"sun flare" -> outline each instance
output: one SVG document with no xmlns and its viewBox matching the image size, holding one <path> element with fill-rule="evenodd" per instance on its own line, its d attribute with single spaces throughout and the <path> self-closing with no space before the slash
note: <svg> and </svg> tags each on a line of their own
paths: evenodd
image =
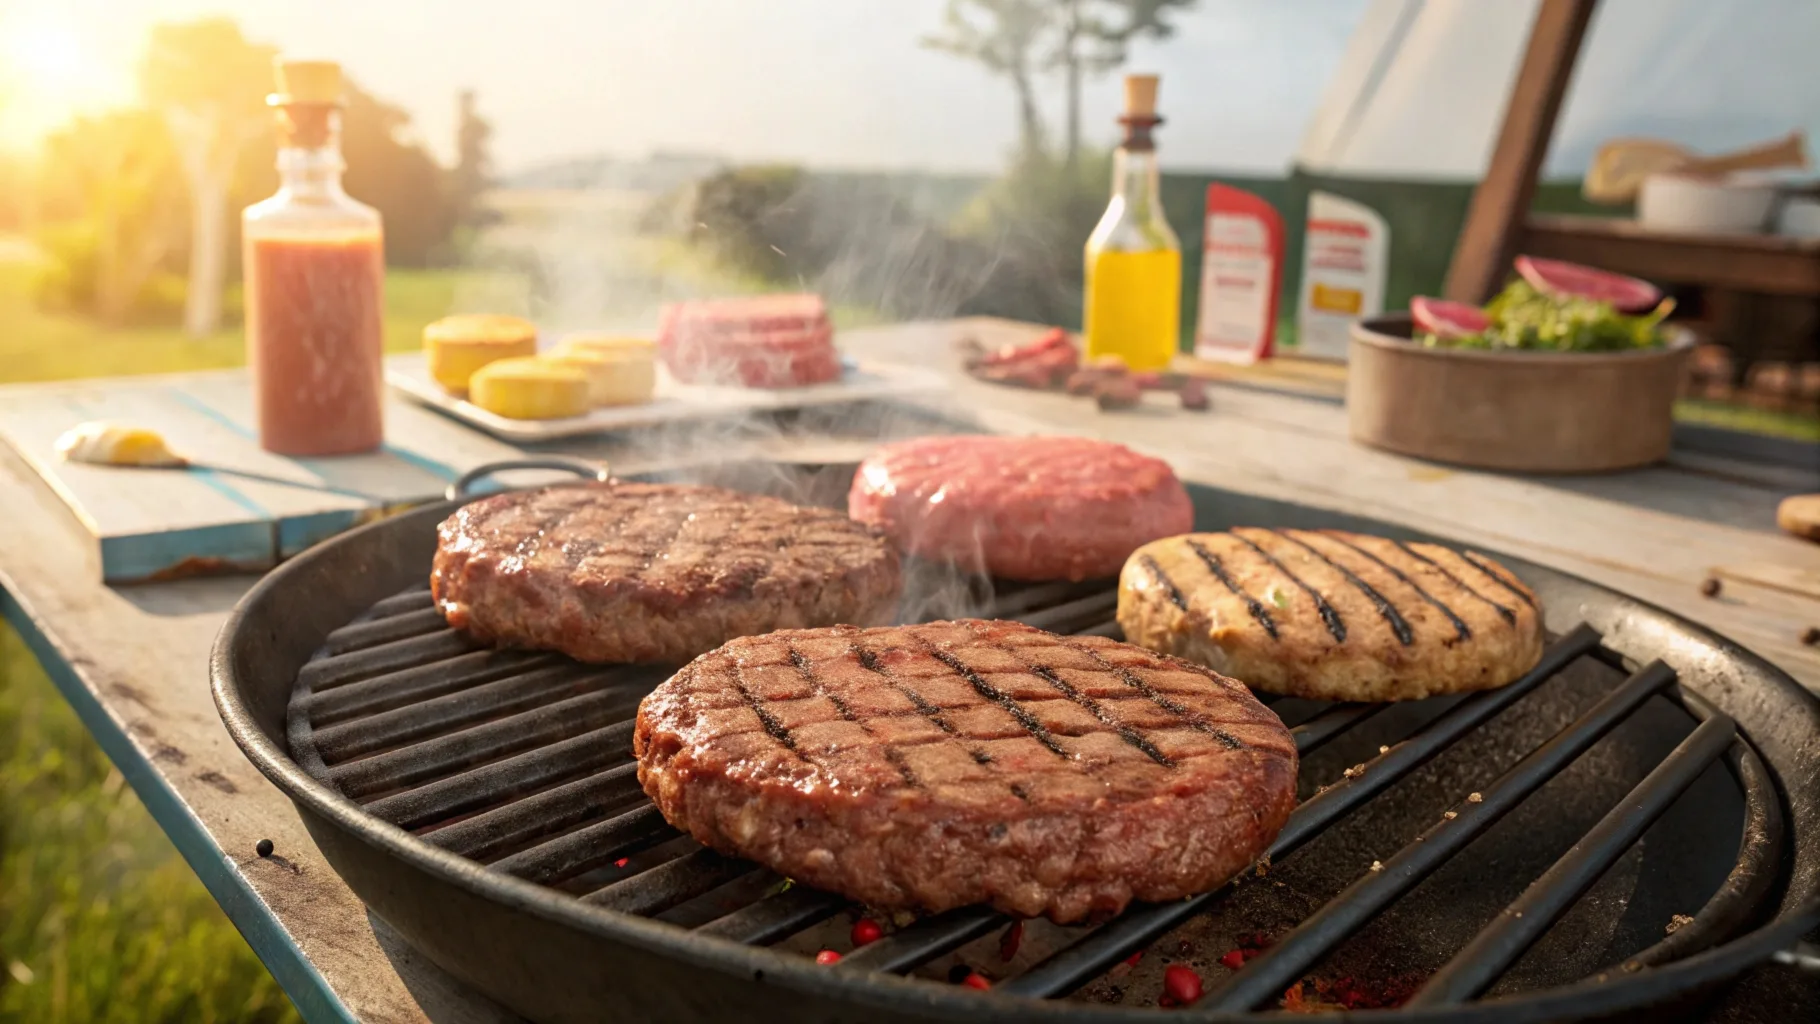
<svg viewBox="0 0 1820 1024">
<path fill-rule="evenodd" d="M 29 92 L 63 93 L 79 85 L 90 70 L 88 56 L 74 27 L 57 21 L 39 20 L 6 26 L 0 33 L 0 44 L 4 53 L 4 62 L 10 70 L 14 88 Z"/>
</svg>

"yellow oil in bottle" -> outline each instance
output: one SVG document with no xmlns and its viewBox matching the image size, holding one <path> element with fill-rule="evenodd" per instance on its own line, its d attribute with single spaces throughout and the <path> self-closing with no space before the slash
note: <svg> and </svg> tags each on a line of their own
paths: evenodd
<svg viewBox="0 0 1820 1024">
<path fill-rule="evenodd" d="M 1087 254 L 1084 338 L 1085 355 L 1089 360 L 1106 355 L 1118 356 L 1133 370 L 1159 370 L 1168 366 L 1178 350 L 1181 273 L 1180 251 L 1162 249 L 1153 251 L 1103 251 Z"/>
<path fill-rule="evenodd" d="M 1114 355 L 1135 371 L 1166 369 L 1178 351 L 1181 283 L 1180 245 L 1164 216 L 1160 193 L 1160 178 L 1152 131 L 1162 120 L 1155 115 L 1156 76 L 1133 75 L 1126 78 L 1125 138 L 1114 154 L 1111 202 L 1085 245 L 1084 348 L 1088 360 Z"/>
</svg>

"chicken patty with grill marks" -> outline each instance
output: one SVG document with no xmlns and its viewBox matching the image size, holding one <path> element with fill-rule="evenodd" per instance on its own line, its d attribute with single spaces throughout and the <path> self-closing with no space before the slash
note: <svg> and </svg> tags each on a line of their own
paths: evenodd
<svg viewBox="0 0 1820 1024">
<path fill-rule="evenodd" d="M 1212 667 L 1262 691 L 1328 701 L 1391 701 L 1494 688 L 1512 682 L 1537 665 L 1544 645 L 1543 613 L 1536 596 L 1505 567 L 1476 553 L 1339 531 L 1238 528 L 1229 532 L 1189 534 L 1153 542 L 1135 551 L 1121 573 L 1117 618 L 1129 642 Z"/>
<path fill-rule="evenodd" d="M 754 860 L 801 883 L 843 895 L 882 910 L 940 911 L 981 902 L 1022 918 L 1045 915 L 1061 923 L 1115 915 L 1132 900 L 1165 901 L 1216 888 L 1264 854 L 1293 809 L 1298 758 L 1289 730 L 1241 684 L 1199 666 L 1101 637 L 1056 635 L 1014 622 L 966 620 L 898 627 L 792 630 L 736 640 L 697 659 L 649 695 L 640 706 L 634 738 L 641 784 L 670 823 L 721 852 Z"/>
</svg>

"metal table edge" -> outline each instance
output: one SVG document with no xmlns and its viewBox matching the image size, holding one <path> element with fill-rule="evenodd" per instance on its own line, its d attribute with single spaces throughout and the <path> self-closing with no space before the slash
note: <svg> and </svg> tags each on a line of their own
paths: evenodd
<svg viewBox="0 0 1820 1024">
<path fill-rule="evenodd" d="M 110 714 L 45 632 L 40 629 L 23 602 L 8 587 L 4 574 L 0 574 L 0 616 L 13 626 L 68 703 L 209 892 L 302 1015 L 310 1024 L 359 1024 L 359 1020 L 259 896 L 225 850 L 218 845 L 195 814 Z"/>
</svg>

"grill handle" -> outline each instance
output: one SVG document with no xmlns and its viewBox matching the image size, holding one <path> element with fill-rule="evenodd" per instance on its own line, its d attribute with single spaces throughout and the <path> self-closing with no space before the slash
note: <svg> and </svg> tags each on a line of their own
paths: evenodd
<svg viewBox="0 0 1820 1024">
<path fill-rule="evenodd" d="M 607 464 L 568 456 L 550 455 L 496 461 L 482 464 L 466 472 L 449 485 L 445 493 L 447 500 L 461 500 L 471 497 L 471 487 L 481 479 L 504 471 L 535 469 L 565 471 L 604 483 L 610 481 L 610 471 Z"/>
</svg>

